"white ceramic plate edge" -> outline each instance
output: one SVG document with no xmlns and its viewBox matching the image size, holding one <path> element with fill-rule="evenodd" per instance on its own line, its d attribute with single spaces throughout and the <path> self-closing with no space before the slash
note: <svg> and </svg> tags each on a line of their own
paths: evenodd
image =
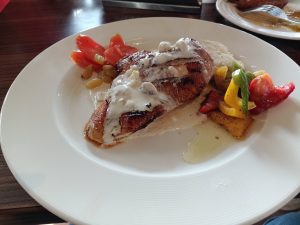
<svg viewBox="0 0 300 225">
<path fill-rule="evenodd" d="M 250 31 L 267 36 L 283 39 L 294 40 L 300 40 L 300 32 L 287 32 L 269 29 L 252 23 L 247 21 L 248 20 L 244 19 L 237 14 L 237 10 L 233 5 L 233 3 L 226 2 L 228 1 L 226 0 L 217 0 L 216 5 L 216 7 L 219 13 L 226 19 L 235 25 Z"/>
</svg>

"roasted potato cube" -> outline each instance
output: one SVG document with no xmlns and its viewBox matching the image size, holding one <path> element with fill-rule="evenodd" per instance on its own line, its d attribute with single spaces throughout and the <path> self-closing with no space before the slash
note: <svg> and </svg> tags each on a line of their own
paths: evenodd
<svg viewBox="0 0 300 225">
<path fill-rule="evenodd" d="M 226 115 L 219 111 L 213 111 L 208 114 L 208 117 L 213 121 L 220 125 L 224 128 L 234 137 L 238 139 L 240 139 L 244 137 L 246 133 L 246 132 L 253 122 L 255 120 L 251 117 L 247 117 L 244 119 L 233 117 Z"/>
</svg>

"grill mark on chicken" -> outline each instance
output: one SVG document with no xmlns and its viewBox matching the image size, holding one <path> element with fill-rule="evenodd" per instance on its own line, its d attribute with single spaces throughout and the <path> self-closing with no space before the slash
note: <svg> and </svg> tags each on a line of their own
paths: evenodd
<svg viewBox="0 0 300 225">
<path fill-rule="evenodd" d="M 144 128 L 156 118 L 162 115 L 165 111 L 161 105 L 155 107 L 152 111 L 140 111 L 124 113 L 120 118 L 121 132 L 121 134 L 132 133 L 143 128 Z"/>
<path fill-rule="evenodd" d="M 193 74 L 180 78 L 182 79 L 176 78 L 171 78 L 160 80 L 153 82 L 154 86 L 160 91 L 170 96 L 178 103 L 183 103 L 193 99 L 195 96 L 199 95 L 202 90 L 206 85 L 206 83 L 202 78 L 200 73 L 193 73 Z"/>
<path fill-rule="evenodd" d="M 117 63 L 116 68 L 117 73 L 120 74 L 124 73 L 129 69 L 131 65 L 137 65 L 140 60 L 143 59 L 148 56 L 149 58 L 149 54 L 152 54 L 148 51 L 143 50 L 136 52 L 122 59 Z"/>
</svg>

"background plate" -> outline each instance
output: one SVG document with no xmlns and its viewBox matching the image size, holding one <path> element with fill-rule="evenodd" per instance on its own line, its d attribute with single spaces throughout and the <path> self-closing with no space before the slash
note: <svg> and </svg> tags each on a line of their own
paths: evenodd
<svg viewBox="0 0 300 225">
<path fill-rule="evenodd" d="M 299 40 L 300 40 L 300 32 L 271 29 L 252 23 L 239 15 L 238 10 L 233 3 L 229 3 L 228 0 L 217 0 L 216 5 L 216 7 L 219 13 L 226 19 L 232 23 L 240 27 L 250 31 L 268 36 L 273 37 L 284 39 Z M 299 11 L 300 9 L 300 2 L 297 0 L 289 0 L 289 4 Z"/>
<path fill-rule="evenodd" d="M 1 143 L 4 156 L 13 174 L 26 191 L 44 207 L 61 217 L 76 224 L 147 225 L 193 225 L 204 224 L 208 225 L 252 223 L 268 215 L 282 206 L 298 193 L 300 185 L 300 153 L 299 149 L 300 123 L 300 114 L 299 89 L 298 87 L 287 101 L 260 117 L 246 140 L 225 145 L 220 144 L 222 151 L 209 160 L 196 164 L 186 164 L 181 157 L 194 131 L 190 129 L 180 133 L 176 132 L 157 137 L 145 138 L 120 145 L 110 151 L 97 148 L 86 141 L 82 134 L 83 127 L 93 110 L 89 96 L 79 75 L 81 71 L 69 59 L 69 54 L 75 47 L 75 34 L 55 44 L 44 51 L 29 63 L 21 72 L 11 87 L 2 106 L 1 119 Z M 244 32 L 218 24 L 198 20 L 175 18 L 144 18 L 111 23 L 83 32 L 103 43 L 108 43 L 110 37 L 116 33 L 121 33 L 129 44 L 134 44 L 140 48 L 154 49 L 162 39 L 172 41 L 184 36 L 192 37 L 199 40 L 208 39 L 224 43 L 240 59 L 253 69 L 265 69 L 272 75 L 275 83 L 280 84 L 292 81 L 300 88 L 299 66 L 279 50 L 259 39 Z"/>
</svg>

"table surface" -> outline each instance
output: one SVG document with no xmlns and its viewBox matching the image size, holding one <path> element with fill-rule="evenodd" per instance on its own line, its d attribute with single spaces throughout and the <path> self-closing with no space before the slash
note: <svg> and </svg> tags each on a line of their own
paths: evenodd
<svg viewBox="0 0 300 225">
<path fill-rule="evenodd" d="M 101 0 L 16 0 L 12 0 L 0 15 L 0 84 L 0 97 L 1 105 L 9 88 L 13 81 L 21 70 L 27 64 L 37 55 L 45 49 L 56 42 L 72 34 L 106 23 L 120 20 L 133 18 L 163 16 L 182 17 L 200 19 L 212 21 L 234 27 L 234 25 L 224 19 L 217 11 L 214 4 L 204 4 L 202 7 L 202 12 L 197 14 L 188 14 L 184 13 L 122 8 L 116 7 L 107 7 L 103 8 Z M 0 155 L 0 224 L 34 224 L 57 223 L 63 223 L 64 221 L 52 214 L 42 207 L 27 194 L 17 182 L 9 170 L 4 159 L 1 150 Z M 299 41 L 283 40 L 273 38 L 255 34 L 253 34 L 273 45 L 285 53 L 297 63 L 300 65 L 300 46 Z M 262 225 L 262 221 L 258 223 Z"/>
</svg>

